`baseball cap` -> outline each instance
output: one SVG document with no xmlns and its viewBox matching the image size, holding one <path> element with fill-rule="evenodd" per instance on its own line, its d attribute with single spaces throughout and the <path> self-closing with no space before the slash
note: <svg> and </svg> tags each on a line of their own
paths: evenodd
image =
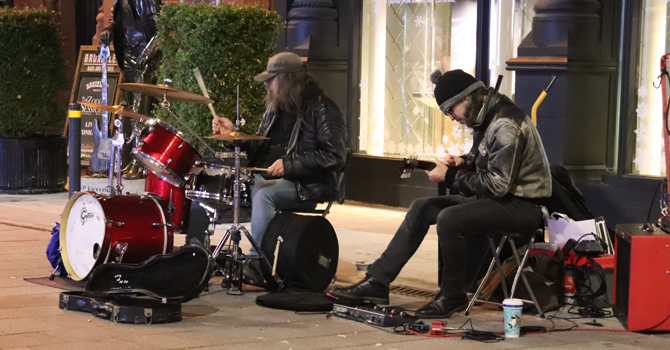
<svg viewBox="0 0 670 350">
<path fill-rule="evenodd" d="M 280 73 L 292 73 L 299 72 L 305 69 L 305 67 L 299 55 L 289 52 L 282 52 L 271 57 L 267 65 L 266 71 L 254 76 L 254 80 L 261 82 L 271 79 Z"/>
</svg>

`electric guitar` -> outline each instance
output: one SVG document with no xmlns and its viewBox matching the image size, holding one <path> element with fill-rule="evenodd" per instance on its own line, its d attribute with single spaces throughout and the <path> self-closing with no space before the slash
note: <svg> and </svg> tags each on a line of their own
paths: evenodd
<svg viewBox="0 0 670 350">
<path fill-rule="evenodd" d="M 109 169 L 110 159 L 112 151 L 112 141 L 109 137 L 109 120 L 107 111 L 102 111 L 102 122 L 99 127 L 97 118 L 93 123 L 94 149 L 91 155 L 90 164 L 91 171 L 95 173 L 108 173 Z M 107 98 L 107 62 L 110 55 L 109 46 L 102 44 L 99 57 L 102 63 L 102 82 L 101 95 L 102 99 L 101 104 L 108 105 Z"/>
</svg>

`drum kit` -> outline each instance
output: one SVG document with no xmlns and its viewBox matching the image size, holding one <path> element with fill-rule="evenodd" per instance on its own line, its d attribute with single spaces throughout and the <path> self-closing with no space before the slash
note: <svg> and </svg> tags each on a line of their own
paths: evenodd
<svg viewBox="0 0 670 350">
<path fill-rule="evenodd" d="M 214 234 L 220 205 L 233 206 L 233 222 L 211 254 L 215 260 L 227 243 L 231 248 L 226 256 L 226 268 L 218 267 L 227 278 L 228 294 L 242 294 L 242 263 L 246 257 L 239 253 L 239 244 L 242 233 L 247 237 L 268 267 L 269 262 L 248 231 L 239 222 L 240 205 L 250 206 L 253 179 L 252 172 L 268 170 L 256 168 L 245 169 L 240 166 L 240 159 L 247 157 L 240 149 L 241 143 L 267 139 L 267 137 L 246 134 L 238 131 L 206 137 L 227 142 L 234 147 L 234 152 L 216 152 L 173 113 L 169 101 L 209 104 L 214 102 L 207 97 L 172 87 L 167 79 L 163 84 L 122 83 L 119 88 L 126 91 L 148 95 L 162 99 L 160 106 L 173 116 L 190 136 L 188 141 L 183 133 L 165 121 L 144 116 L 121 105 L 110 106 L 88 103 L 81 104 L 145 123 L 145 128 L 138 134 L 133 130 L 133 136 L 142 140 L 135 144 L 132 154 L 150 173 L 146 179 L 145 194 L 139 195 L 122 194 L 121 148 L 132 141 L 123 136 L 121 119 L 115 119 L 114 124 L 118 130 L 112 142 L 113 148 L 109 180 L 105 193 L 79 192 L 70 198 L 63 211 L 60 237 L 63 263 L 71 278 L 77 281 L 85 280 L 97 266 L 109 263 L 139 263 L 157 254 L 165 254 L 172 251 L 174 229 L 185 231 L 191 200 L 199 204 L 206 212 L 209 219 L 205 247 L 210 247 L 209 237 Z M 234 167 L 221 164 L 221 160 L 234 160 Z M 238 89 L 237 115 L 236 126 L 240 126 Z M 205 154 L 214 155 L 211 159 L 203 158 Z M 117 181 L 115 185 L 113 178 L 116 173 Z M 276 276 L 276 280 L 281 286 L 281 280 Z"/>
</svg>

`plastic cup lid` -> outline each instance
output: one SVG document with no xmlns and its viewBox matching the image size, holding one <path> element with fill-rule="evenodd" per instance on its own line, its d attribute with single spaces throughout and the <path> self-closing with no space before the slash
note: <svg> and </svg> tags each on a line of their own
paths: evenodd
<svg viewBox="0 0 670 350">
<path fill-rule="evenodd" d="M 523 306 L 523 301 L 520 299 L 505 299 L 503 302 L 503 306 Z"/>
</svg>

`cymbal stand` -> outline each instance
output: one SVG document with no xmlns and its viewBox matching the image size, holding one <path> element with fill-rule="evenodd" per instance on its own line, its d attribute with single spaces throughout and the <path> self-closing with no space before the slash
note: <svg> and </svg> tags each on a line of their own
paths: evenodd
<svg viewBox="0 0 670 350">
<path fill-rule="evenodd" d="M 173 118 L 179 122 L 180 126 L 184 128 L 188 132 L 190 137 L 194 138 L 200 146 L 204 151 L 200 150 L 199 149 L 200 153 L 208 152 L 210 157 L 216 157 L 216 152 L 205 142 L 203 138 L 191 129 L 186 122 L 185 122 L 174 113 L 171 109 L 171 104 L 167 98 L 167 90 L 165 90 L 163 96 L 163 100 L 159 105 L 168 112 Z M 170 79 L 164 79 L 164 85 L 172 86 L 172 83 Z"/>
<path fill-rule="evenodd" d="M 239 194 L 241 181 L 240 180 L 240 148 L 238 143 L 235 143 L 235 176 L 233 190 L 234 196 L 233 219 L 233 223 L 228 229 L 223 236 L 211 256 L 216 259 L 229 237 L 232 243 L 232 250 L 228 273 L 224 272 L 224 275 L 229 275 L 228 289 L 227 294 L 232 295 L 243 295 L 242 283 L 230 283 L 237 281 L 242 281 L 242 262 L 246 260 L 246 256 L 241 256 L 238 252 L 241 234 L 244 234 L 259 255 L 261 262 L 265 264 L 271 272 L 271 264 L 249 232 L 244 226 L 239 224 L 240 198 Z M 279 277 L 275 275 L 274 278 L 280 290 L 283 288 L 283 283 Z M 233 277 L 233 272 L 238 273 Z"/>
<path fill-rule="evenodd" d="M 241 183 L 240 178 L 240 155 L 241 151 L 240 146 L 240 142 L 233 142 L 234 146 L 235 164 L 235 176 L 233 190 L 234 196 L 233 219 L 233 224 L 229 227 L 212 254 L 213 258 L 216 258 L 230 236 L 232 244 L 232 259 L 228 265 L 230 274 L 227 294 L 232 295 L 240 295 L 244 294 L 242 287 L 242 264 L 246 257 L 238 254 L 239 243 L 241 238 L 241 233 L 243 233 L 258 253 L 262 263 L 266 264 L 271 272 L 272 266 L 269 261 L 251 235 L 245 227 L 239 224 L 240 200 L 240 187 Z M 239 128 L 239 85 L 237 91 L 237 119 L 236 124 Z M 275 281 L 279 287 L 279 289 L 283 289 L 283 283 L 277 275 L 273 275 Z M 233 271 L 237 272 L 237 276 L 232 276 Z M 231 282 L 236 280 L 241 282 L 236 284 Z M 233 267 L 237 267 L 236 271 Z"/>
</svg>

